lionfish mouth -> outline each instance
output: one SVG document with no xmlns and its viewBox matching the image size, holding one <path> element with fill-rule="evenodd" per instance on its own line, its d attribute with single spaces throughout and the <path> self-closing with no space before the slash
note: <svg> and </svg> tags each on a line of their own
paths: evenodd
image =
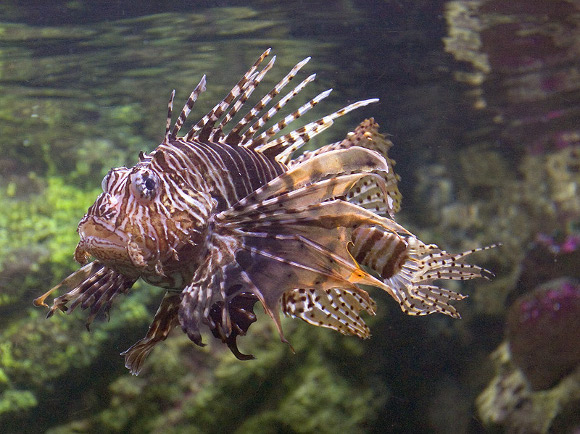
<svg viewBox="0 0 580 434">
<path fill-rule="evenodd" d="M 131 262 L 130 256 L 128 252 L 128 248 L 130 241 L 127 235 L 122 232 L 116 231 L 113 226 L 97 217 L 90 216 L 85 219 L 79 224 L 78 231 L 80 239 L 75 251 L 75 258 L 79 263 L 86 264 L 91 256 L 105 263 L 112 262 Z"/>
</svg>

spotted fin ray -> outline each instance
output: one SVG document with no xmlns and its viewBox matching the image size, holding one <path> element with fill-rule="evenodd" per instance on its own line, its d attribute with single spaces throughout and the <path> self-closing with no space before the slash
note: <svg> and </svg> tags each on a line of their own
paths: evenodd
<svg viewBox="0 0 580 434">
<path fill-rule="evenodd" d="M 97 260 L 87 264 L 68 277 L 59 284 L 38 298 L 34 300 L 35 306 L 46 305 L 44 300 L 53 292 L 63 289 L 70 289 L 66 293 L 54 299 L 53 304 L 50 308 L 47 317 L 51 316 L 58 310 L 71 314 L 79 306 L 84 310 L 89 308 L 89 315 L 86 321 L 86 326 L 88 330 L 91 323 L 100 312 L 108 313 L 112 305 L 114 298 L 120 294 L 126 294 L 133 285 L 137 279 L 128 277 L 105 266 Z"/>
<path fill-rule="evenodd" d="M 439 312 L 460 319 L 460 315 L 450 301 L 463 300 L 466 296 L 432 284 L 438 280 L 468 280 L 476 278 L 492 279 L 495 275 L 490 271 L 478 266 L 462 262 L 465 257 L 474 253 L 491 249 L 501 245 L 495 244 L 454 254 L 445 251 L 433 244 L 427 245 L 415 237 L 404 238 L 408 246 L 408 260 L 403 263 L 400 272 L 387 279 L 386 283 L 395 288 L 396 300 L 400 303 L 402 311 L 410 315 L 424 315 Z"/>
<path fill-rule="evenodd" d="M 145 337 L 137 342 L 128 349 L 120 354 L 125 357 L 125 366 L 129 369 L 132 374 L 137 375 L 141 370 L 143 363 L 156 344 L 165 340 L 173 328 L 178 325 L 178 310 L 180 305 L 181 299 L 180 295 L 175 293 L 167 292 L 164 297 L 158 309 Z"/>
<path fill-rule="evenodd" d="M 338 280 L 329 280 L 328 286 L 320 285 L 320 280 L 302 271 L 303 279 L 296 279 L 292 272 L 287 272 L 289 290 L 282 291 L 282 311 L 311 323 L 338 330 L 342 333 L 368 337 L 368 329 L 360 316 L 361 310 L 374 315 L 374 304 L 366 292 L 347 283 L 362 283 L 380 287 L 392 296 L 406 313 L 417 315 L 440 312 L 457 318 L 457 310 L 448 302 L 463 299 L 461 294 L 430 284 L 435 279 L 461 280 L 491 276 L 490 272 L 479 267 L 459 262 L 464 257 L 481 249 L 452 255 L 433 245 L 428 246 L 390 219 L 383 218 L 357 205 L 333 199 L 358 183 L 352 175 L 329 176 L 331 171 L 321 173 L 314 169 L 316 160 L 324 161 L 334 153 L 344 155 L 361 153 L 361 148 L 353 146 L 345 149 L 329 149 L 305 159 L 301 163 L 239 203 L 232 212 L 226 212 L 235 222 L 237 233 L 243 235 L 243 246 L 250 253 L 242 260 L 251 271 L 245 279 L 251 281 L 265 269 L 277 269 L 276 276 L 284 276 L 284 267 L 313 268 L 318 275 L 329 276 L 327 260 L 339 265 L 340 270 L 334 269 L 334 278 L 340 275 Z M 306 190 L 328 191 L 328 197 L 314 195 L 315 200 L 302 202 L 298 199 L 310 197 Z M 329 182 L 351 181 L 339 193 L 325 185 Z M 376 280 L 360 269 L 360 265 L 367 267 L 378 276 Z M 265 306 L 267 310 L 280 327 L 273 306 Z M 255 288 L 260 292 L 269 279 L 264 278 Z M 303 185 L 300 179 L 312 179 L 315 183 Z M 317 258 L 309 257 L 309 248 L 314 248 Z M 305 173 L 314 172 L 301 177 L 299 167 Z M 270 278 L 280 286 L 280 279 Z M 393 170 L 391 165 L 382 171 Z M 261 266 L 253 266 L 257 261 Z M 272 289 L 263 292 L 276 292 Z"/>
<path fill-rule="evenodd" d="M 300 288 L 285 292 L 282 299 L 282 309 L 285 314 L 293 317 L 297 317 L 313 325 L 334 329 L 345 335 L 355 335 L 361 338 L 370 338 L 370 330 L 360 315 L 360 312 L 364 311 L 371 316 L 375 314 L 376 305 L 372 299 L 367 299 L 341 288 L 334 288 L 325 290 L 309 289 Z"/>
<path fill-rule="evenodd" d="M 260 72 L 258 69 L 265 58 L 269 56 L 271 49 L 267 49 L 257 60 L 225 97 L 195 124 L 184 137 L 185 141 L 197 140 L 243 146 L 263 153 L 285 164 L 290 162 L 293 153 L 315 136 L 330 127 L 336 119 L 354 110 L 379 101 L 375 98 L 358 101 L 280 137 L 272 138 L 314 107 L 331 93 L 332 89 L 325 90 L 293 112 L 263 131 L 268 121 L 309 84 L 314 80 L 316 74 L 310 75 L 263 114 L 261 114 L 273 100 L 311 58 L 309 57 L 296 64 L 286 76 L 242 117 L 229 131 L 225 132 L 224 128 L 241 109 L 275 63 L 275 56 Z M 166 129 L 166 140 L 176 139 L 177 135 L 192 109 L 194 104 L 201 92 L 205 91 L 206 81 L 204 76 L 187 101 L 172 129 L 170 127 L 175 92 L 171 94 L 168 106 L 168 117 Z"/>
<path fill-rule="evenodd" d="M 242 214 L 254 211 L 265 206 L 268 199 L 282 195 L 291 193 L 296 195 L 298 190 L 304 187 L 316 188 L 318 181 L 333 180 L 335 187 L 340 181 L 353 180 L 356 175 L 360 177 L 356 182 L 365 177 L 375 177 L 372 173 L 387 173 L 391 169 L 383 157 L 375 151 L 354 146 L 346 149 L 333 149 L 307 159 L 302 164 L 293 166 L 287 171 L 238 202 L 231 209 L 224 212 L 217 218 L 222 220 L 232 217 L 238 218 Z M 379 178 L 375 180 L 378 189 L 382 189 L 386 193 L 390 187 L 385 179 Z M 352 178 L 340 177 L 345 174 L 353 174 Z M 319 202 L 301 202 L 301 206 Z M 326 199 L 337 197 L 336 195 L 329 195 Z M 282 203 L 282 199 L 278 198 L 274 202 Z"/>
<path fill-rule="evenodd" d="M 353 257 L 361 264 L 374 271 L 392 290 L 391 295 L 400 305 L 403 312 L 412 315 L 426 315 L 436 311 L 459 319 L 459 314 L 449 301 L 462 300 L 465 296 L 433 284 L 437 280 L 467 280 L 479 277 L 488 278 L 494 277 L 491 272 L 480 267 L 462 262 L 465 257 L 471 254 L 496 247 L 496 245 L 471 250 L 455 254 L 448 253 L 433 244 L 427 245 L 411 234 L 397 234 L 377 226 L 362 226 L 353 231 L 353 244 L 349 247 Z"/>
<path fill-rule="evenodd" d="M 375 303 L 361 285 L 370 285 L 389 293 L 407 314 L 420 315 L 438 312 L 458 317 L 451 303 L 464 296 L 435 285 L 435 281 L 489 277 L 492 273 L 461 261 L 476 250 L 454 255 L 420 241 L 393 219 L 400 206 L 399 179 L 387 154 L 392 143 L 379 133 L 374 120 L 368 119 L 342 141 L 292 159 L 296 151 L 346 113 L 372 103 L 378 99 L 359 100 L 288 133 L 285 129 L 327 97 L 332 89 L 324 91 L 284 116 L 281 112 L 316 76 L 310 75 L 290 90 L 282 91 L 309 60 L 302 60 L 244 114 L 242 109 L 273 66 L 275 57 L 263 65 L 271 50 L 266 50 L 229 92 L 184 135 L 180 134 L 196 101 L 207 85 L 203 76 L 172 125 L 174 91 L 168 103 L 164 140 L 149 154 L 141 153 L 135 167 L 112 169 L 102 183 L 103 191 L 78 225 L 79 241 L 74 258 L 84 266 L 35 302 L 40 305 L 53 290 L 63 289 L 69 292 L 56 298 L 49 312 L 74 310 L 77 306 L 90 310 L 88 324 L 100 312 L 107 313 L 116 295 L 127 293 L 138 277 L 167 291 L 145 337 L 124 353 L 126 366 L 137 375 L 148 353 L 178 325 L 196 345 L 203 345 L 201 333 L 205 326 L 240 359 L 252 358 L 237 349 L 236 338 L 245 334 L 256 318 L 252 309 L 258 300 L 275 324 L 282 340 L 286 342 L 280 322 L 280 311 L 315 325 L 366 338 L 370 333 L 361 315 L 375 313 Z"/>
</svg>

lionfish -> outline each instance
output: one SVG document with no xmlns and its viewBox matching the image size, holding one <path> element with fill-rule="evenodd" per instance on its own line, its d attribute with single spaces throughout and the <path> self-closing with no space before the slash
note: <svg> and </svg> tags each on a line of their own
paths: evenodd
<svg viewBox="0 0 580 434">
<path fill-rule="evenodd" d="M 171 121 L 175 90 L 170 96 L 164 141 L 151 153 L 140 153 L 137 165 L 112 169 L 101 182 L 103 190 L 77 227 L 80 240 L 73 256 L 83 266 L 34 302 L 47 307 L 45 300 L 52 292 L 64 288 L 69 291 L 53 300 L 48 316 L 59 310 L 70 313 L 78 306 L 89 311 L 87 328 L 100 311 L 107 314 L 116 295 L 126 294 L 139 278 L 167 290 L 145 337 L 124 352 L 125 366 L 137 376 L 148 353 L 178 325 L 196 345 L 202 345 L 201 329 L 204 325 L 241 360 L 254 358 L 239 351 L 236 342 L 256 320 L 254 305 L 258 300 L 273 321 L 282 341 L 286 342 L 280 322 L 280 312 L 344 334 L 368 338 L 371 334 L 360 313 L 375 314 L 375 302 L 360 285 L 376 286 L 391 295 L 409 315 L 422 315 L 438 312 L 457 318 L 459 314 L 449 302 L 465 296 L 433 284 L 440 279 L 461 280 L 493 276 L 489 271 L 460 261 L 480 248 L 452 255 L 433 244 L 426 244 L 393 220 L 401 201 L 393 161 L 386 156 L 392 143 L 378 132 L 378 126 L 371 118 L 364 121 L 343 140 L 293 158 L 293 154 L 313 137 L 330 127 L 335 119 L 379 99 L 361 100 L 283 135 L 278 133 L 326 98 L 332 89 L 323 92 L 268 128 L 266 124 L 316 76 L 310 75 L 273 104 L 274 100 L 311 58 L 301 61 L 242 117 L 240 110 L 275 63 L 275 57 L 260 69 L 270 50 L 265 51 L 227 95 L 184 135 L 178 135 L 199 95 L 206 89 L 205 74 L 193 91 L 172 127 Z M 239 121 L 230 128 L 237 113 Z"/>
</svg>

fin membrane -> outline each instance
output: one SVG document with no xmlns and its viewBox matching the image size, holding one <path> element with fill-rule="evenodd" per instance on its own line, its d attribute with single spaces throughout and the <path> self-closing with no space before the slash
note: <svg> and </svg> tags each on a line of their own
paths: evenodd
<svg viewBox="0 0 580 434">
<path fill-rule="evenodd" d="M 44 301 L 49 294 L 62 288 L 69 288 L 68 292 L 54 299 L 53 303 L 46 317 L 52 316 L 57 309 L 70 314 L 79 306 L 84 310 L 89 309 L 89 315 L 86 321 L 87 330 L 99 311 L 108 314 L 114 298 L 118 295 L 127 293 L 137 279 L 127 277 L 105 266 L 97 261 L 93 261 L 75 272 L 42 296 L 35 300 L 35 304 L 47 306 Z"/>
</svg>

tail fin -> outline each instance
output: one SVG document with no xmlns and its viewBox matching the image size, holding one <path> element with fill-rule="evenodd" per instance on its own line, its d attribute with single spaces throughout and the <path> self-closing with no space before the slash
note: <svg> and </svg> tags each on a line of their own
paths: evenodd
<svg viewBox="0 0 580 434">
<path fill-rule="evenodd" d="M 426 245 L 415 237 L 407 238 L 409 258 L 398 274 L 389 279 L 386 283 L 390 285 L 399 296 L 399 302 L 403 311 L 410 315 L 424 315 L 436 312 L 444 313 L 455 318 L 460 318 L 460 315 L 453 306 L 449 304 L 449 300 L 460 300 L 466 298 L 466 296 L 447 289 L 441 288 L 431 283 L 436 280 L 468 280 L 481 277 L 489 280 L 495 276 L 492 272 L 481 267 L 461 262 L 465 257 L 474 253 L 500 246 L 499 244 L 473 249 L 456 254 L 452 254 L 442 250 L 434 244 Z"/>
<path fill-rule="evenodd" d="M 380 275 L 383 280 L 392 290 L 391 294 L 400 304 L 402 311 L 410 315 L 423 315 L 438 312 L 457 318 L 461 317 L 449 301 L 462 299 L 466 296 L 432 284 L 434 280 L 467 280 L 480 277 L 489 279 L 494 276 L 491 272 L 478 266 L 460 262 L 467 256 L 473 253 L 493 248 L 497 245 L 474 249 L 457 254 L 448 253 L 433 244 L 427 245 L 411 234 L 400 235 L 376 226 L 359 228 L 354 231 L 350 251 L 354 259 L 362 265 L 367 266 Z"/>
</svg>

